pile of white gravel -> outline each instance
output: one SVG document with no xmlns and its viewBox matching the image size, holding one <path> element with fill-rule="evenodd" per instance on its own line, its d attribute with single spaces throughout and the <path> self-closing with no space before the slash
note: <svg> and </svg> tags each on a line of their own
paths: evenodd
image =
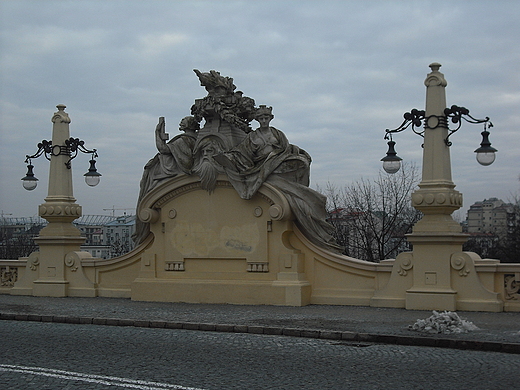
<svg viewBox="0 0 520 390">
<path fill-rule="evenodd" d="M 408 329 L 414 331 L 433 334 L 449 334 L 466 333 L 470 331 L 478 330 L 479 328 L 469 321 L 461 319 L 457 313 L 448 311 L 441 312 L 433 311 L 433 315 L 425 319 L 418 319 L 414 324 L 409 326 Z"/>
</svg>

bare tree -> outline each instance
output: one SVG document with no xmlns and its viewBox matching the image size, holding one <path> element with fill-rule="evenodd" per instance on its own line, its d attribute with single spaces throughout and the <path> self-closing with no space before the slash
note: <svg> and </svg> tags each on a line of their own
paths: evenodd
<svg viewBox="0 0 520 390">
<path fill-rule="evenodd" d="M 420 219 L 422 214 L 411 206 L 411 194 L 417 186 L 419 179 L 417 167 L 413 164 L 403 164 L 402 168 L 398 173 L 391 175 L 381 171 L 376 179 L 368 180 L 363 178 L 343 188 L 339 188 L 329 183 L 323 192 L 328 197 L 328 204 L 329 222 L 335 227 L 335 237 L 338 243 L 345 247 L 344 254 L 353 257 L 374 262 L 378 262 L 383 259 L 396 257 L 399 252 L 410 249 L 405 234 L 410 232 L 413 225 Z"/>
<path fill-rule="evenodd" d="M 29 229 L 22 231 L 17 231 L 14 229 L 9 229 L 4 223 L 0 228 L 0 259 L 16 259 L 28 256 L 33 252 L 38 250 L 38 247 L 34 241 L 34 237 L 38 236 L 39 232 L 44 226 L 42 225 L 34 225 L 29 227 Z"/>
</svg>

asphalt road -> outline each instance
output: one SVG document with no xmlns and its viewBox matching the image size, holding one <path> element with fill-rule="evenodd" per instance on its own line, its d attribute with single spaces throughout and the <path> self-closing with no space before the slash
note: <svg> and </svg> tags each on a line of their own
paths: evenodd
<svg viewBox="0 0 520 390">
<path fill-rule="evenodd" d="M 2 344 L 0 351 L 0 388 L 5 389 L 142 389 L 392 389 L 511 389 L 520 387 L 520 355 L 492 352 L 377 344 L 239 333 L 226 333 L 183 330 L 9 321 L 0 321 Z"/>
</svg>

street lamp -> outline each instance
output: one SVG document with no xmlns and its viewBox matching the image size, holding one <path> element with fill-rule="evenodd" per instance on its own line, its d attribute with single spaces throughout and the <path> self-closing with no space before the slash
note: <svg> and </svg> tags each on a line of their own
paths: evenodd
<svg viewBox="0 0 520 390">
<path fill-rule="evenodd" d="M 23 183 L 23 187 L 27 190 L 30 191 L 34 190 L 37 186 L 37 182 L 38 180 L 35 176 L 33 172 L 33 170 L 34 166 L 31 164 L 31 160 L 30 159 L 26 159 L 26 163 L 28 163 L 28 167 L 27 165 L 28 170 L 26 176 L 22 179 Z"/>
<path fill-rule="evenodd" d="M 78 151 L 84 153 L 91 154 L 90 167 L 87 173 L 84 174 L 86 184 L 90 186 L 95 186 L 99 183 L 101 174 L 97 172 L 95 165 L 98 155 L 96 149 L 89 150 L 83 145 L 86 143 L 78 138 L 71 137 L 64 140 L 60 140 L 63 144 L 53 144 L 53 141 L 44 140 L 37 145 L 38 149 L 36 153 L 32 155 L 26 155 L 27 173 L 25 177 L 21 179 L 25 189 L 30 191 L 36 188 L 38 179 L 35 176 L 33 170 L 32 159 L 37 158 L 44 155 L 47 160 L 51 161 L 51 157 L 64 156 L 69 159 L 63 162 L 67 169 L 71 170 L 71 161 L 78 155 Z M 58 105 L 57 108 L 62 112 L 67 107 L 63 105 Z"/>
<path fill-rule="evenodd" d="M 385 171 L 392 173 L 398 172 L 402 159 L 397 156 L 392 136 L 409 128 L 423 139 L 422 177 L 417 190 L 412 193 L 411 200 L 412 206 L 423 214 L 422 218 L 413 226 L 412 233 L 406 235 L 413 248 L 412 252 L 403 252 L 395 259 L 391 279 L 383 292 L 373 299 L 374 305 L 404 305 L 407 309 L 422 310 L 479 310 L 500 311 L 502 306 L 497 294 L 487 291 L 478 279 L 474 266 L 477 255 L 462 251 L 462 247 L 469 237 L 462 232 L 461 225 L 451 216 L 454 211 L 462 207 L 463 197 L 452 180 L 450 150 L 451 145 L 450 136 L 461 128 L 462 119 L 470 123 L 484 125 L 481 147 L 475 150 L 478 162 L 484 165 L 490 165 L 495 158 L 496 149 L 491 147 L 488 130 L 492 125 L 489 118 L 477 119 L 471 116 L 467 108 L 454 105 L 447 108 L 445 91 L 447 81 L 439 70 L 441 66 L 438 62 L 428 65 L 431 69 L 424 82 L 426 89 L 426 99 L 425 110 L 414 109 L 404 114 L 404 121 L 397 129 L 386 129 L 385 139 L 389 140 L 387 154 L 382 160 Z"/>
<path fill-rule="evenodd" d="M 383 169 L 388 173 L 393 174 L 400 170 L 402 158 L 398 157 L 395 148 L 395 143 L 390 136 L 390 140 L 388 143 L 388 150 L 386 156 L 381 159 L 383 162 Z"/>
<path fill-rule="evenodd" d="M 85 276 L 81 269 L 81 262 L 74 259 L 86 258 L 86 252 L 81 252 L 81 246 L 85 240 L 80 231 L 71 223 L 82 215 L 82 209 L 73 196 L 73 190 L 71 161 L 81 152 L 91 155 L 89 171 L 84 175 L 87 185 L 94 186 L 98 184 L 101 176 L 95 166 L 95 159 L 98 155 L 96 149 L 89 149 L 84 146 L 85 142 L 77 138 L 70 137 L 69 125 L 71 121 L 64 104 L 56 105 L 58 111 L 53 114 L 51 121 L 53 123 L 52 140 L 43 140 L 37 145 L 38 149 L 35 154 L 26 156 L 27 170 L 26 176 L 22 179 L 24 188 L 32 191 L 36 186 L 38 179 L 34 176 L 32 160 L 43 155 L 50 161 L 48 189 L 48 193 L 43 204 L 38 206 L 38 215 L 49 222 L 34 240 L 39 247 L 38 251 L 31 254 L 33 261 L 31 268 L 25 273 L 26 278 L 16 285 L 10 293 L 24 295 L 31 294 L 37 296 L 52 296 L 59 297 L 78 294 L 78 291 L 89 296 L 95 296 L 95 291 L 92 283 Z"/>
<path fill-rule="evenodd" d="M 413 109 L 403 115 L 404 120 L 398 128 L 392 130 L 386 129 L 385 139 L 389 140 L 387 155 L 380 160 L 383 161 L 383 169 L 388 173 L 392 174 L 397 172 L 400 168 L 402 159 L 397 154 L 395 150 L 395 142 L 392 138 L 392 134 L 402 132 L 411 126 L 412 131 L 424 138 L 424 132 L 427 130 L 434 130 L 438 128 L 443 128 L 448 130 L 448 134 L 444 140 L 445 145 L 449 147 L 453 143 L 448 139 L 451 135 L 460 129 L 463 119 L 469 123 L 476 124 L 484 123 L 484 130 L 481 134 L 482 140 L 480 148 L 475 150 L 477 161 L 482 165 L 486 166 L 494 163 L 496 149 L 492 147 L 489 138 L 489 132 L 487 129 L 493 127 L 488 116 L 484 119 L 477 119 L 471 116 L 467 108 L 454 105 L 444 109 L 444 115 L 426 115 L 424 110 Z M 457 124 L 455 129 L 449 129 L 448 123 L 451 119 L 452 123 Z M 424 130 L 420 131 L 416 130 L 424 124 Z"/>
<path fill-rule="evenodd" d="M 95 161 L 94 157 L 97 157 L 97 154 L 93 154 L 92 159 L 89 161 L 90 165 L 88 172 L 84 174 L 86 184 L 92 187 L 97 186 L 99 183 L 101 174 L 97 172 L 97 170 L 95 166 L 96 161 Z"/>
<path fill-rule="evenodd" d="M 480 148 L 475 150 L 477 160 L 481 165 L 485 166 L 490 165 L 494 162 L 496 149 L 492 147 L 488 137 L 489 137 L 489 130 L 488 132 L 485 125 L 484 130 L 481 134 L 483 137 Z M 489 121 L 488 128 L 493 126 Z"/>
</svg>

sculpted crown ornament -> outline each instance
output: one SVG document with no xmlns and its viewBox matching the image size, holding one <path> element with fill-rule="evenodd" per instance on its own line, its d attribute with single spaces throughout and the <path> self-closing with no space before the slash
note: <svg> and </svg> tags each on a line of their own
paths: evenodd
<svg viewBox="0 0 520 390">
<path fill-rule="evenodd" d="M 260 105 L 256 110 L 256 117 L 258 117 L 262 115 L 268 115 L 272 117 L 274 117 L 274 115 L 272 113 L 272 107 L 268 107 L 265 105 Z"/>
</svg>

